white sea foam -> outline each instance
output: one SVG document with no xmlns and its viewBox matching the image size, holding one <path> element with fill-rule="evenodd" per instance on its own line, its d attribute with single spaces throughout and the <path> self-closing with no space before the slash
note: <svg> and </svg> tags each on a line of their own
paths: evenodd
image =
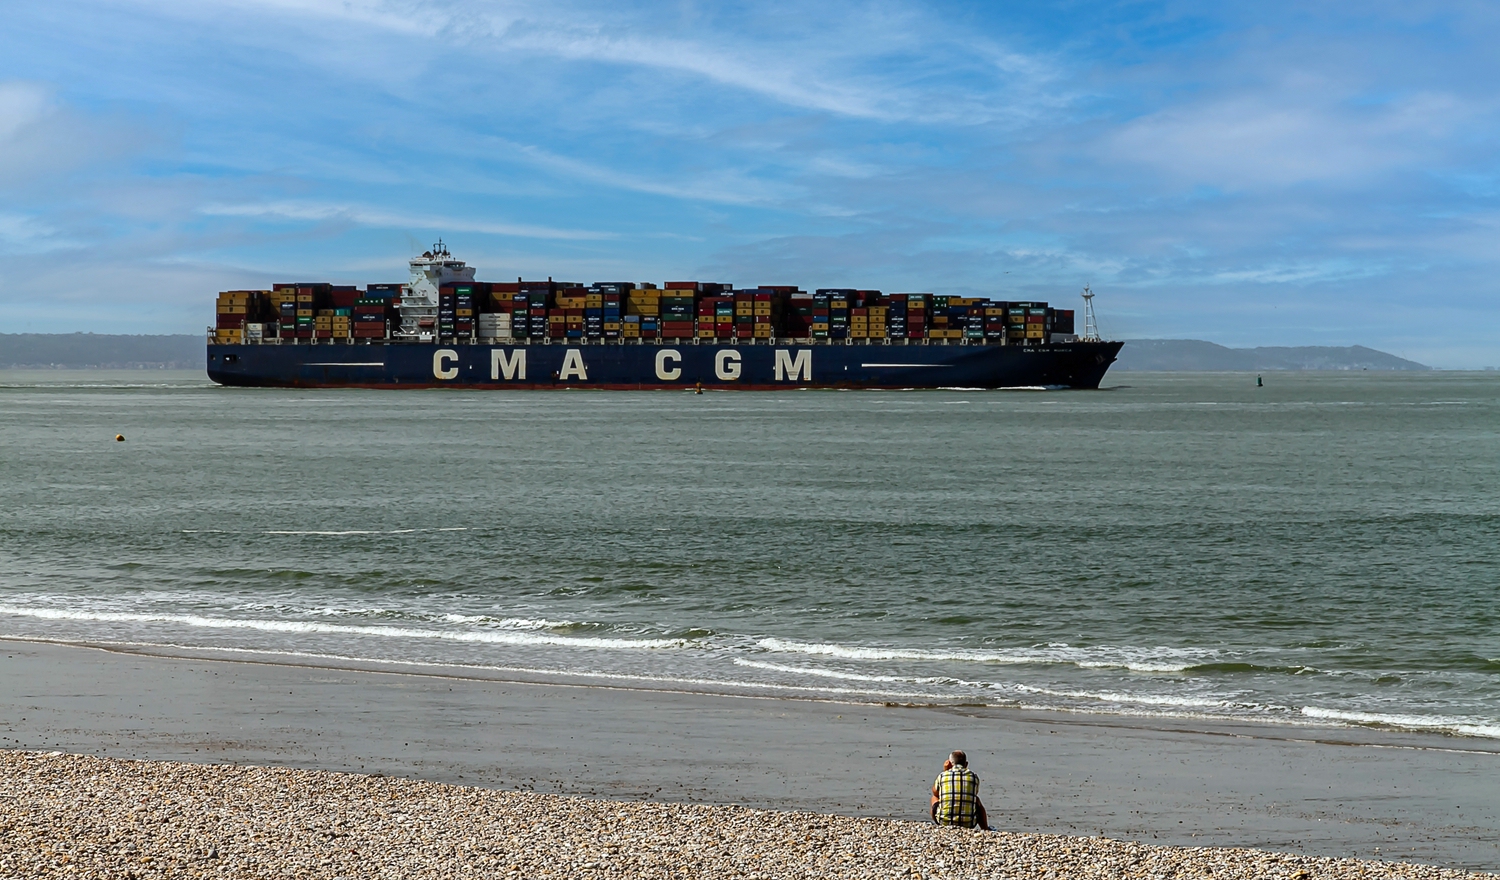
<svg viewBox="0 0 1500 880">
<path fill-rule="evenodd" d="M 682 687 L 693 686 L 718 689 L 727 693 L 765 691 L 787 692 L 810 696 L 861 697 L 916 699 L 931 699 L 931 694 L 898 691 L 738 681 L 681 676 L 658 676 L 561 668 L 528 667 L 451 663 L 271 649 L 182 645 L 172 643 L 104 640 L 92 644 L 128 647 L 143 647 L 198 652 L 299 658 L 303 659 L 431 669 L 516 673 L 670 685 Z M 0 638 L 24 638 L 28 640 L 61 644 L 74 644 L 71 640 L 41 638 L 30 636 L 0 635 Z"/>
<path fill-rule="evenodd" d="M 361 626 L 303 621 L 224 618 L 185 614 L 160 614 L 72 610 L 49 608 L 34 608 L 0 605 L 0 613 L 37 619 L 130 623 L 163 623 L 198 628 L 304 634 L 319 634 L 450 641 L 454 642 L 525 646 L 532 645 L 610 649 L 667 649 L 685 647 L 688 641 L 683 639 L 632 639 L 559 636 L 528 632 L 485 630 L 459 630 L 451 631 L 389 626 Z"/>
<path fill-rule="evenodd" d="M 1222 660 L 1221 652 L 1203 649 L 1182 649 L 1162 647 L 1148 649 L 1107 646 L 1077 648 L 1063 644 L 1052 644 L 1039 648 L 934 650 L 905 648 L 850 646 L 826 643 L 806 643 L 776 638 L 763 638 L 756 643 L 763 650 L 779 653 L 793 653 L 862 661 L 902 660 L 936 662 L 964 662 L 1020 665 L 1024 664 L 1069 665 L 1085 668 L 1121 668 L 1139 672 L 1180 673 L 1206 662 Z"/>
<path fill-rule="evenodd" d="M 1393 714 L 1331 709 L 1307 705 L 1300 710 L 1305 717 L 1362 725 L 1372 725 L 1417 730 L 1440 731 L 1475 737 L 1500 738 L 1500 722 L 1492 719 L 1478 719 L 1436 715 L 1431 716 L 1391 713 Z"/>
<path fill-rule="evenodd" d="M 1156 694 L 1133 694 L 1109 691 L 1098 692 L 1052 689 L 1016 684 L 1015 689 L 1022 692 L 1072 699 L 1114 703 L 1204 709 L 1244 709 L 1257 707 L 1227 699 Z"/>
<path fill-rule="evenodd" d="M 470 530 L 470 527 L 444 527 L 440 528 L 412 528 L 385 530 L 267 530 L 261 534 L 283 536 L 343 536 L 366 535 L 384 535 L 407 534 L 423 532 L 449 532 Z"/>
</svg>

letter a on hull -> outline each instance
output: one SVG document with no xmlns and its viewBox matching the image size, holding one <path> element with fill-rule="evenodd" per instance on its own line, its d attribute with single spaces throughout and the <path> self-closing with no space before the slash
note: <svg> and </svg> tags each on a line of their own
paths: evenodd
<svg viewBox="0 0 1500 880">
<path fill-rule="evenodd" d="M 568 349 L 565 354 L 559 376 L 560 381 L 575 378 L 584 381 L 588 380 L 587 370 L 580 351 L 576 349 Z"/>
</svg>

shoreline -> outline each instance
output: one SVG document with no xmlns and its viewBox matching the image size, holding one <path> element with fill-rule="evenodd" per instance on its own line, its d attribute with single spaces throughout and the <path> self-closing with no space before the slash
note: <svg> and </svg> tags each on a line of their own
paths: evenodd
<svg viewBox="0 0 1500 880">
<path fill-rule="evenodd" d="M 630 691 L 738 699 L 820 703 L 861 707 L 984 710 L 1057 719 L 1057 723 L 1076 723 L 1190 733 L 1215 733 L 1233 729 L 1236 736 L 1364 747 L 1442 751 L 1479 754 L 1500 754 L 1500 738 L 1455 732 L 1442 727 L 1399 727 L 1377 722 L 1360 723 L 1308 716 L 1291 718 L 1218 716 L 1194 713 L 1124 712 L 1029 705 L 1023 703 L 897 699 L 903 695 L 874 690 L 651 676 L 601 672 L 594 673 L 514 667 L 363 658 L 339 655 L 238 648 L 0 635 L 0 645 L 22 643 L 102 651 L 116 654 L 173 660 L 236 663 L 295 669 L 318 669 L 471 681 Z"/>
<path fill-rule="evenodd" d="M 625 802 L 739 804 L 761 809 L 921 820 L 935 767 L 950 748 L 966 748 L 982 778 L 995 826 L 1017 831 L 1101 837 L 1190 846 L 1231 846 L 1493 869 L 1500 863 L 1500 795 L 1482 783 L 1500 764 L 1500 750 L 1451 748 L 1452 736 L 1310 726 L 1275 736 L 1265 726 L 959 706 L 908 706 L 685 691 L 551 680 L 541 682 L 404 670 L 198 657 L 50 642 L 0 641 L 6 674 L 0 677 L 0 748 L 74 752 L 136 759 L 261 765 L 385 775 L 493 789 L 525 790 Z"/>
</svg>

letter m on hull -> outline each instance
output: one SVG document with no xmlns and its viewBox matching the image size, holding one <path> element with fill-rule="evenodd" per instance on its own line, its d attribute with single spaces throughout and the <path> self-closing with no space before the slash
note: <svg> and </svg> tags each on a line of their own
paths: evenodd
<svg viewBox="0 0 1500 880">
<path fill-rule="evenodd" d="M 777 349 L 774 354 L 774 375 L 776 381 L 812 381 L 812 351 L 806 349 L 795 352 L 795 358 L 790 350 Z"/>
<path fill-rule="evenodd" d="M 508 353 L 502 349 L 491 349 L 491 380 L 498 380 L 502 378 L 508 380 L 518 379 L 526 380 L 526 351 L 522 349 L 516 349 Z"/>
</svg>

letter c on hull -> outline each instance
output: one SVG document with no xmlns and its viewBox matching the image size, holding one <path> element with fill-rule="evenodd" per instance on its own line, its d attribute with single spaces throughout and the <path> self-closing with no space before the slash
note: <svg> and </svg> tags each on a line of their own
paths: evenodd
<svg viewBox="0 0 1500 880">
<path fill-rule="evenodd" d="M 460 372 L 456 364 L 458 357 L 457 351 L 449 349 L 440 349 L 433 354 L 433 372 L 434 378 L 448 380 L 456 378 Z M 454 366 L 446 366 L 444 362 L 454 362 Z"/>
<path fill-rule="evenodd" d="M 657 379 L 665 381 L 679 380 L 682 374 L 680 366 L 682 359 L 680 352 L 672 349 L 664 349 L 657 352 L 655 360 L 655 368 Z M 669 360 L 675 366 L 668 367 Z"/>
<path fill-rule="evenodd" d="M 739 379 L 742 373 L 741 356 L 739 352 L 732 350 L 722 350 L 715 355 L 715 373 L 718 379 L 725 381 L 731 381 Z"/>
</svg>

